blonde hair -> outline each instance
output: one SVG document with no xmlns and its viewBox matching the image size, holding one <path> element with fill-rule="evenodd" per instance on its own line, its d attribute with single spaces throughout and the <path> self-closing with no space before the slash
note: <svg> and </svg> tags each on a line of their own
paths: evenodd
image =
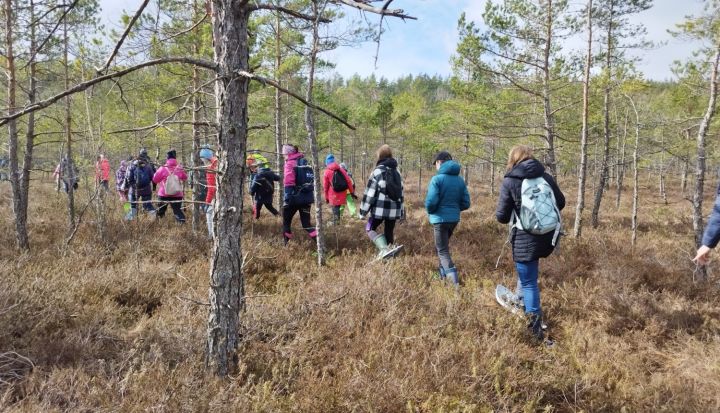
<svg viewBox="0 0 720 413">
<path fill-rule="evenodd" d="M 390 158 L 392 157 L 392 150 L 390 146 L 386 144 L 383 144 L 383 145 L 379 147 L 376 154 L 377 158 L 378 161 Z"/>
<path fill-rule="evenodd" d="M 534 159 L 533 150 L 529 146 L 523 145 L 517 145 L 512 147 L 509 153 L 508 159 L 506 167 L 507 171 L 511 170 L 519 163 L 526 160 L 530 159 Z"/>
</svg>

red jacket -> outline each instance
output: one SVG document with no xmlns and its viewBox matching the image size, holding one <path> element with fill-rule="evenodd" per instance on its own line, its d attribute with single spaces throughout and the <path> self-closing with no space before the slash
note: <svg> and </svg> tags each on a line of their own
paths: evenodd
<svg viewBox="0 0 720 413">
<path fill-rule="evenodd" d="M 96 175 L 96 181 L 109 181 L 110 173 L 110 163 L 106 158 L 101 161 L 97 161 L 95 165 Z"/>
<path fill-rule="evenodd" d="M 338 163 L 334 162 L 328 165 L 323 174 L 323 183 L 325 200 L 334 206 L 341 206 L 346 204 L 347 193 L 354 193 L 355 189 L 352 180 L 344 169 L 340 167 Z M 332 179 L 335 171 L 340 171 L 347 183 L 348 190 L 337 192 L 332 189 Z"/>
<path fill-rule="evenodd" d="M 211 204 L 215 197 L 217 187 L 216 180 L 216 174 L 218 161 L 217 157 L 213 157 L 209 166 L 206 173 L 206 177 L 207 193 L 205 201 L 207 204 Z"/>
</svg>

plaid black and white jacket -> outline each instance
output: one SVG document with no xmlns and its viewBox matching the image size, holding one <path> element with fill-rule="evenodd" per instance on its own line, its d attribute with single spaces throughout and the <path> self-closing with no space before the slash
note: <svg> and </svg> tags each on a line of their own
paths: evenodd
<svg viewBox="0 0 720 413">
<path fill-rule="evenodd" d="M 360 208 L 360 216 L 364 216 L 370 213 L 371 217 L 378 219 L 387 219 L 394 220 L 403 218 L 405 212 L 403 203 L 404 193 L 399 202 L 390 199 L 386 194 L 385 190 L 387 183 L 382 174 L 389 168 L 397 168 L 397 161 L 393 158 L 389 158 L 379 162 L 370 177 L 366 186 Z"/>
</svg>

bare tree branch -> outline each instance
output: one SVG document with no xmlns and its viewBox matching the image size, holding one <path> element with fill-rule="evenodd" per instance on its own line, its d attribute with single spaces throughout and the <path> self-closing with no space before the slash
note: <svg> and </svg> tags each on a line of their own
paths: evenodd
<svg viewBox="0 0 720 413">
<path fill-rule="evenodd" d="M 332 3 L 346 5 L 367 12 L 378 14 L 384 16 L 388 16 L 397 17 L 403 19 L 408 19 L 417 20 L 417 18 L 404 13 L 404 10 L 400 9 L 388 10 L 385 8 L 378 8 L 371 5 L 367 3 L 354 0 L 331 0 Z"/>
<path fill-rule="evenodd" d="M 116 44 L 112 52 L 106 61 L 103 67 L 95 70 L 100 74 L 103 74 L 109 67 L 112 61 L 118 53 L 120 48 L 124 42 L 130 31 L 143 12 L 150 0 L 144 0 L 135 14 L 126 27 L 125 30 Z"/>
<path fill-rule="evenodd" d="M 244 71 L 238 71 L 237 75 L 245 77 L 251 80 L 257 81 L 265 85 L 269 85 L 298 100 L 307 106 L 323 113 L 336 120 L 352 130 L 356 130 L 357 129 L 338 116 L 323 108 L 309 102 L 299 95 L 279 85 L 276 81 L 266 78 Z M 0 126 L 2 126 L 1 121 Z"/>
<path fill-rule="evenodd" d="M 316 21 L 314 16 L 307 15 L 285 7 L 275 5 L 267 4 L 256 4 L 251 6 L 251 10 L 268 10 L 277 11 L 291 16 L 297 18 L 308 21 Z M 321 18 L 318 20 L 323 23 L 331 23 L 332 21 L 326 18 Z"/>
<path fill-rule="evenodd" d="M 0 117 L 0 127 L 5 125 L 11 120 L 16 119 L 28 114 L 45 108 L 53 104 L 64 97 L 80 92 L 94 85 L 104 81 L 124 76 L 140 69 L 162 64 L 175 63 L 184 63 L 199 66 L 211 70 L 216 71 L 217 67 L 216 63 L 203 59 L 188 57 L 165 57 L 144 62 L 124 69 L 116 72 L 100 76 L 78 84 L 62 92 L 42 101 L 37 102 L 31 105 L 27 106 L 22 110 L 9 115 Z"/>
</svg>

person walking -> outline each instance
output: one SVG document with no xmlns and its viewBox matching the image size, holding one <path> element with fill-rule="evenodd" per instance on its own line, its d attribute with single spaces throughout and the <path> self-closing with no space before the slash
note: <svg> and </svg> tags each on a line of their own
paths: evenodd
<svg viewBox="0 0 720 413">
<path fill-rule="evenodd" d="M 176 160 L 176 151 L 172 148 L 167 154 L 167 159 L 164 165 L 159 168 L 155 173 L 152 179 L 154 183 L 158 186 L 158 198 L 160 202 L 156 214 L 157 218 L 163 218 L 166 211 L 169 203 L 175 218 L 178 223 L 185 223 L 186 218 L 182 209 L 182 202 L 184 195 L 183 183 L 187 180 L 187 176 L 183 168 Z"/>
<path fill-rule="evenodd" d="M 63 188 L 64 192 L 68 193 L 71 186 L 73 190 L 78 190 L 79 176 L 77 168 L 74 163 L 65 155 L 57 166 L 53 174 L 56 180 L 57 186 L 55 187 L 59 190 L 61 183 Z"/>
<path fill-rule="evenodd" d="M 458 272 L 450 254 L 449 241 L 460 220 L 460 213 L 470 207 L 470 196 L 464 180 L 459 175 L 461 169 L 460 164 L 453 160 L 451 155 L 446 151 L 441 151 L 436 154 L 433 160 L 433 164 L 438 172 L 429 182 L 425 202 L 425 206 L 430 222 L 433 226 L 435 244 L 439 260 L 439 275 L 441 280 L 449 279 L 455 287 L 459 287 L 459 279 Z"/>
<path fill-rule="evenodd" d="M 124 185 L 125 178 L 128 168 L 128 164 L 129 162 L 125 160 L 121 160 L 119 168 L 116 170 L 115 175 L 116 182 L 115 189 L 118 194 L 120 201 L 124 203 L 128 201 L 128 189 Z"/>
<path fill-rule="evenodd" d="M 200 150 L 200 158 L 206 168 L 206 184 L 207 188 L 205 200 L 205 206 L 206 220 L 209 238 L 214 239 L 214 201 L 217 188 L 216 178 L 218 167 L 218 159 L 210 148 L 205 147 Z"/>
<path fill-rule="evenodd" d="M 285 158 L 284 169 L 284 190 L 283 213 L 283 235 L 285 246 L 293 236 L 291 226 L 295 214 L 299 212 L 301 224 L 303 228 L 313 240 L 317 235 L 316 229 L 312 226 L 310 216 L 310 207 L 314 202 L 314 174 L 312 169 L 305 159 L 303 153 L 299 152 L 297 146 L 286 144 L 282 148 L 282 153 Z"/>
<path fill-rule="evenodd" d="M 353 181 L 349 176 L 346 170 L 337 163 L 333 154 L 328 154 L 325 160 L 326 168 L 323 175 L 323 183 L 324 195 L 326 202 L 332 207 L 333 219 L 333 224 L 336 225 L 339 223 L 342 207 L 346 205 L 348 192 L 353 193 L 355 190 Z"/>
<path fill-rule="evenodd" d="M 369 215 L 365 229 L 367 234 L 378 250 L 378 259 L 392 258 L 403 249 L 403 245 L 394 245 L 394 229 L 397 220 L 405 218 L 403 186 L 402 179 L 397 169 L 398 163 L 392 156 L 392 149 L 387 145 L 382 145 L 376 152 L 377 161 L 376 166 L 371 175 L 366 186 L 360 208 L 360 214 L 362 218 Z M 383 234 L 378 233 L 377 229 L 384 223 Z"/>
<path fill-rule="evenodd" d="M 250 187 L 250 193 L 254 200 L 253 212 L 255 219 L 259 219 L 261 210 L 263 206 L 275 216 L 279 216 L 279 212 L 273 207 L 273 197 L 275 188 L 274 182 L 280 182 L 280 176 L 270 169 L 267 163 L 260 166 L 258 166 Z"/>
<path fill-rule="evenodd" d="M 104 154 L 99 154 L 95 166 L 95 176 L 96 182 L 99 186 L 103 188 L 105 192 L 109 191 L 109 180 L 111 167 L 108 159 L 105 158 Z"/>
<path fill-rule="evenodd" d="M 512 248 L 512 253 L 521 289 L 522 299 L 530 333 L 541 342 L 544 338 L 540 293 L 538 285 L 539 259 L 549 256 L 555 248 L 560 228 L 560 211 L 565 207 L 565 198 L 552 176 L 546 173 L 543 164 L 534 158 L 532 149 L 524 145 L 517 145 L 512 148 L 509 154 L 506 173 L 501 186 L 496 212 L 496 219 L 503 224 L 511 223 L 509 238 Z M 546 219 L 553 223 L 550 228 L 543 230 L 543 226 Z"/>
<path fill-rule="evenodd" d="M 345 171 L 352 182 L 353 191 L 352 192 L 348 189 L 346 196 L 346 205 L 339 208 L 341 217 L 346 206 L 349 214 L 351 218 L 358 219 L 356 201 L 358 198 L 355 193 L 356 187 L 354 179 L 352 174 L 345 163 L 340 163 L 340 167 L 345 170 Z"/>
<path fill-rule="evenodd" d="M 138 158 L 132 162 L 126 174 L 125 178 L 124 187 L 128 189 L 129 200 L 131 204 L 130 209 L 125 219 L 129 221 L 134 219 L 137 215 L 139 207 L 142 203 L 142 208 L 154 217 L 155 209 L 152 202 L 153 182 L 154 170 L 153 166 L 146 161 L 144 157 L 138 155 Z"/>
</svg>

